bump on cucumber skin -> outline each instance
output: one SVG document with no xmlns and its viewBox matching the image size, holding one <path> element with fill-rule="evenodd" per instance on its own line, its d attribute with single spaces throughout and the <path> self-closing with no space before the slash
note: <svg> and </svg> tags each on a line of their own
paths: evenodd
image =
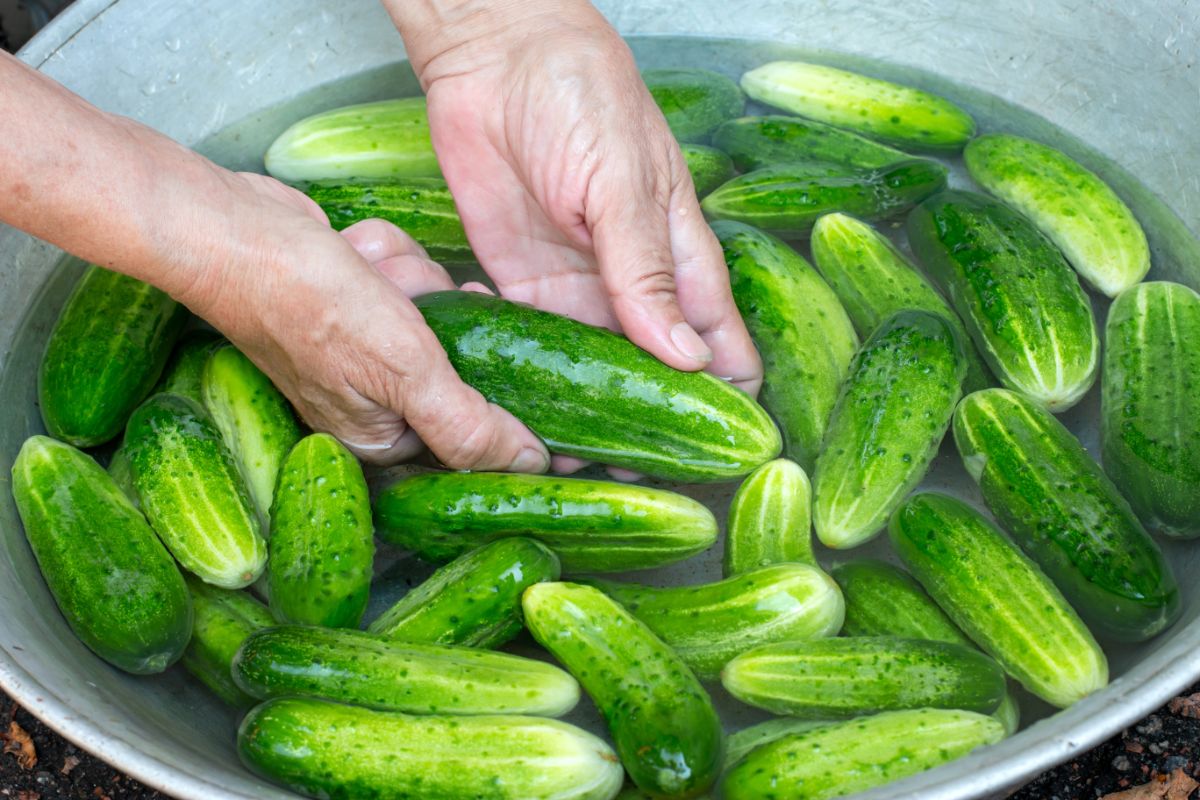
<svg viewBox="0 0 1200 800">
<path fill-rule="evenodd" d="M 1101 438 L 1104 468 L 1145 524 L 1173 538 L 1200 537 L 1200 317 L 1200 295 L 1184 285 L 1165 282 L 1144 283 L 1120 295 L 1110 308 L 1106 326 L 1106 346 L 1102 373 Z"/>
<path fill-rule="evenodd" d="M 251 771 L 309 797 L 337 800 L 387 799 L 392 800 L 460 800 L 467 797 L 494 800 L 610 800 L 619 792 L 624 776 L 615 755 L 605 742 L 585 731 L 554 719 L 508 715 L 490 715 L 473 717 L 421 716 L 379 711 L 306 698 L 281 698 L 268 701 L 251 710 L 239 727 L 237 744 L 240 758 Z"/>
<path fill-rule="evenodd" d="M 131 413 L 150 391 L 161 373 L 174 343 L 187 321 L 188 311 L 162 291 L 130 277 L 91 265 L 74 289 L 49 336 L 38 374 L 39 407 L 48 434 L 81 448 L 102 444 L 119 435 Z"/>
<path fill-rule="evenodd" d="M 598 589 L 569 583 L 539 583 L 526 590 L 523 601 L 526 624 L 535 639 L 572 673 L 595 702 L 611 732 L 620 758 L 633 781 L 643 790 L 664 798 L 693 798 L 711 788 L 721 767 L 723 738 L 720 721 L 706 692 L 683 660 L 640 621 Z"/>
<path fill-rule="evenodd" d="M 742 476 L 780 453 L 780 433 L 763 409 L 746 393 L 704 372 L 684 373 L 668 367 L 621 336 L 547 312 L 478 293 L 445 290 L 414 299 L 462 379 L 514 415 L 545 441 L 550 451 L 633 470 L 649 476 L 692 482 L 718 481 Z"/>
<path fill-rule="evenodd" d="M 754 750 L 724 776 L 722 787 L 725 800 L 828 800 L 892 782 L 925 771 L 968 754 L 977 748 L 1000 741 L 1005 734 L 999 721 L 968 711 L 933 709 L 894 711 L 847 721 L 783 737 Z"/>
<path fill-rule="evenodd" d="M 715 126 L 744 113 L 745 99 L 736 82 L 726 76 L 705 69 L 654 69 L 642 71 L 642 77 L 653 99 L 663 113 L 674 136 L 680 143 L 703 143 Z"/>
<path fill-rule="evenodd" d="M 744 480 L 732 498 L 727 520 L 723 570 L 726 577 L 775 563 L 802 563 L 818 566 L 813 550 L 811 527 L 811 486 L 807 475 L 799 465 L 787 459 L 776 459 L 760 467 Z"/>
<path fill-rule="evenodd" d="M 208 585 L 193 576 L 185 576 L 195 612 L 195 620 L 191 639 L 181 661 L 182 665 L 226 703 L 233 706 L 247 708 L 258 701 L 244 692 L 234 683 L 231 672 L 233 657 L 244 640 L 253 632 L 276 624 L 268 608 L 244 591 L 231 591 Z"/>
<path fill-rule="evenodd" d="M 713 131 L 711 144 L 729 155 L 734 165 L 741 171 L 751 171 L 772 165 L 799 162 L 820 162 L 862 168 L 876 168 L 912 158 L 908 154 L 845 130 L 812 120 L 782 115 L 740 117 L 722 124 Z"/>
<path fill-rule="evenodd" d="M 879 534 L 893 510 L 923 478 L 944 437 L 960 397 L 967 364 L 961 346 L 946 318 L 924 311 L 908 310 L 899 312 L 881 324 L 856 355 L 831 418 L 814 474 L 814 522 L 817 536 L 828 548 L 845 549 L 857 546 Z"/>
<path fill-rule="evenodd" d="M 719 186 L 732 178 L 736 173 L 734 166 L 728 155 L 717 149 L 701 145 L 684 143 L 680 146 L 698 198 L 702 198 Z"/>
<path fill-rule="evenodd" d="M 12 467 L 12 492 L 24 530 L 49 590 L 74 633 L 90 649 L 110 664 L 133 674 L 160 673 L 182 655 L 192 631 L 193 608 L 183 579 L 171 558 L 146 521 L 108 474 L 90 457 L 71 446 L 45 436 L 33 436 L 25 441 Z"/>
<path fill-rule="evenodd" d="M 907 221 L 908 241 L 918 259 L 957 312 L 992 372 L 1006 387 L 1027 394 L 1057 413 L 1074 405 L 1094 383 L 1100 362 L 1100 341 L 1090 303 L 1071 268 L 1057 248 L 1024 217 L 996 200 L 978 194 L 954 190 L 935 195 L 913 210 Z"/>
<path fill-rule="evenodd" d="M 964 161 L 975 182 L 1029 218 L 1062 252 L 1088 286 L 1112 298 L 1140 282 L 1149 271 L 1151 260 L 1146 235 L 1132 212 L 1102 179 L 1063 153 L 1044 144 L 1010 134 L 988 134 L 973 139 L 964 150 Z"/>
<path fill-rule="evenodd" d="M 1065 427 L 1039 404 L 1012 391 L 992 389 L 966 396 L 956 411 L 953 424 L 954 438 L 968 472 L 979 484 L 984 500 L 1001 525 L 1055 584 L 1093 631 L 1102 639 L 1136 642 L 1150 638 L 1174 622 L 1181 613 L 1179 589 L 1161 550 L 1146 532 L 1128 504 L 1102 470 Z"/>
<path fill-rule="evenodd" d="M 127 427 L 125 443 L 143 513 L 181 567 L 211 584 L 232 590 L 252 584 L 267 564 L 267 548 L 254 507 L 242 477 L 225 442 L 206 411 L 193 401 L 173 393 L 153 395 L 134 412 Z"/>
<path fill-rule="evenodd" d="M 201 385 L 204 367 L 212 353 L 227 343 L 223 336 L 207 330 L 195 330 L 185 334 L 176 345 L 163 371 L 161 379 L 154 389 L 154 393 L 170 393 L 185 396 L 203 405 L 204 401 Z"/>
<path fill-rule="evenodd" d="M 734 299 L 764 363 L 763 403 L 778 421 L 783 436 L 785 454 L 806 470 L 812 470 L 841 386 L 860 343 L 851 322 L 833 291 L 807 261 L 782 240 L 740 222 L 716 221 L 711 226 L 721 244 L 729 271 Z"/>
<path fill-rule="evenodd" d="M 532 536 L 555 552 L 566 572 L 605 572 L 644 569 L 679 561 L 709 548 L 719 534 L 716 520 L 705 506 L 683 495 L 631 484 L 540 475 L 493 473 L 429 473 L 400 480 L 377 495 L 374 506 L 377 535 L 433 561 L 446 561 L 490 541 L 509 536 Z"/>
</svg>

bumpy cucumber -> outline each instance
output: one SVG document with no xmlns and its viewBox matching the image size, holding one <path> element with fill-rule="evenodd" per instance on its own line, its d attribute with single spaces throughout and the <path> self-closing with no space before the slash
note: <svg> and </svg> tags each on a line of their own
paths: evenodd
<svg viewBox="0 0 1200 800">
<path fill-rule="evenodd" d="M 238 649 L 248 636 L 256 631 L 277 624 L 268 608 L 245 592 L 220 589 L 188 575 L 187 580 L 195 613 L 195 619 L 192 636 L 181 662 L 186 669 L 229 705 L 247 707 L 257 702 L 244 692 L 234 683 L 231 671 L 234 657 Z"/>
<path fill-rule="evenodd" d="M 417 177 L 439 177 L 441 173 L 431 142 L 425 99 L 421 96 L 341 107 L 319 113 L 301 120 L 287 129 L 272 143 L 264 158 L 268 174 L 287 182 L 298 182 L 324 180 Z"/>
<path fill-rule="evenodd" d="M 442 567 L 371 623 L 369 631 L 390 640 L 492 648 L 505 643 L 522 630 L 521 595 L 528 586 L 544 581 L 558 580 L 561 565 L 554 553 L 536 541 L 519 536 L 495 541 L 468 552 Z"/>
<path fill-rule="evenodd" d="M 271 610 L 280 621 L 331 627 L 358 627 L 367 604 L 375 549 L 369 492 L 359 461 L 329 434 L 313 434 L 301 440 L 288 454 L 279 473 L 279 487 L 271 513 L 272 531 L 269 552 L 269 593 Z"/>
<path fill-rule="evenodd" d="M 1100 342 L 1090 304 L 1075 275 L 1056 247 L 1020 214 L 994 199 L 964 191 L 948 191 L 931 198 L 915 209 L 907 220 L 908 239 L 916 256 L 949 299 L 993 373 L 1008 387 L 1029 395 L 1053 410 L 1062 411 L 1077 402 L 1094 382 L 1099 364 Z"/>
<path fill-rule="evenodd" d="M 821 162 L 863 168 L 875 168 L 911 158 L 908 154 L 842 129 L 803 118 L 778 115 L 737 118 L 722 124 L 712 132 L 712 145 L 728 154 L 739 170 L 750 171 L 773 165 L 800 162 Z"/>
<path fill-rule="evenodd" d="M 739 654 L 758 646 L 781 641 L 835 636 L 843 624 L 844 606 L 840 591 L 831 578 L 814 565 L 791 563 L 760 567 L 715 583 L 665 588 L 598 580 L 586 581 L 615 599 L 669 645 L 701 679 L 715 679 L 726 663 Z"/>
<path fill-rule="evenodd" d="M 1016 393 L 993 388 L 966 396 L 956 412 L 953 425 L 954 437 L 965 466 L 980 487 L 985 501 L 999 522 L 1050 577 L 1095 633 L 1113 639 L 1131 641 L 1146 640 L 1171 624 L 1181 613 L 1179 590 L 1167 561 L 1110 480 L 1069 431 L 1040 405 Z"/>
<path fill-rule="evenodd" d="M 786 111 L 860 133 L 893 145 L 935 151 L 958 151 L 974 136 L 975 122 L 965 111 L 944 98 L 918 89 L 827 66 L 797 61 L 778 61 L 766 64 L 744 74 L 741 80 L 742 88 L 750 98 Z"/>
<path fill-rule="evenodd" d="M 903 310 L 882 323 L 856 356 L 829 425 L 814 477 L 814 520 L 817 537 L 828 547 L 839 549 L 854 548 L 878 534 L 892 512 L 924 476 L 946 432 L 959 399 L 966 366 L 961 345 L 945 318 L 925 311 Z"/>
<path fill-rule="evenodd" d="M 727 519 L 723 570 L 727 577 L 767 565 L 785 562 L 807 563 L 816 566 L 811 537 L 811 487 L 807 475 L 799 465 L 787 459 L 776 459 L 755 470 L 739 487 L 732 499 Z"/>
<path fill-rule="evenodd" d="M 149 525 L 107 473 L 88 456 L 70 446 L 42 435 L 26 439 L 12 467 L 12 493 L 28 540 L 52 595 L 72 630 L 89 649 L 118 668 L 138 675 L 162 672 L 182 654 L 192 631 L 193 611 L 182 576 Z"/>
<path fill-rule="evenodd" d="M 1060 151 L 1043 144 L 1009 134 L 987 134 L 972 140 L 964 150 L 964 160 L 973 179 L 987 191 L 1003 200 L 1029 218 L 1056 244 L 1079 274 L 1091 287 L 1113 298 L 1143 279 L 1150 267 L 1150 252 L 1145 234 L 1132 212 L 1102 179 Z"/>
<path fill-rule="evenodd" d="M 1101 439 L 1105 469 L 1144 522 L 1168 535 L 1187 538 L 1200 537 L 1200 295 L 1184 285 L 1163 282 L 1143 283 L 1120 296 L 1110 307 L 1106 327 L 1106 350 L 1102 375 Z"/>
<path fill-rule="evenodd" d="M 913 159 L 869 169 L 815 163 L 793 163 L 765 167 L 734 178 L 710 193 L 700 204 L 709 219 L 726 219 L 744 222 L 785 238 L 801 237 L 808 234 L 819 217 L 830 212 L 840 211 L 870 220 L 882 220 L 902 213 L 946 187 L 946 169 L 935 161 Z"/>
<path fill-rule="evenodd" d="M 134 412 L 127 427 L 125 443 L 143 513 L 181 566 L 209 583 L 229 589 L 243 588 L 253 582 L 266 566 L 267 548 L 261 533 L 259 521 L 241 475 L 221 435 L 207 413 L 193 401 L 178 395 L 161 394 L 151 397 Z"/>
<path fill-rule="evenodd" d="M 197 330 L 186 334 L 180 339 L 163 371 L 162 378 L 154 389 L 154 393 L 170 393 L 182 395 L 203 404 L 202 381 L 204 367 L 212 353 L 227 343 L 225 339 L 218 334 L 205 330 Z"/>
<path fill-rule="evenodd" d="M 735 82 L 726 76 L 705 69 L 654 69 L 642 71 L 642 76 L 651 95 L 663 113 L 675 137 L 681 142 L 703 142 L 711 130 L 721 123 L 741 115 L 745 106 L 745 98 Z"/>
<path fill-rule="evenodd" d="M 727 772 L 748 754 L 759 747 L 787 736 L 812 730 L 832 724 L 830 720 L 811 720 L 792 717 L 781 717 L 771 719 L 739 730 L 726 737 L 725 746 L 725 759 L 723 772 Z"/>
<path fill-rule="evenodd" d="M 377 495 L 374 506 L 378 535 L 435 562 L 448 560 L 494 539 L 528 534 L 556 552 L 565 571 L 606 572 L 647 568 L 681 560 L 709 548 L 716 540 L 718 529 L 713 515 L 700 503 L 672 492 L 624 483 L 566 478 L 554 476 L 495 473 L 426 473 L 395 482 Z"/>
<path fill-rule="evenodd" d="M 742 476 L 779 453 L 780 434 L 763 409 L 744 392 L 704 372 L 684 373 L 671 369 L 627 340 L 608 331 L 526 306 L 475 292 L 446 291 L 426 295 L 414 301 L 447 352 L 460 377 L 491 401 L 507 409 L 545 441 L 551 451 L 623 467 L 653 476 L 688 481 L 710 481 Z"/>
<path fill-rule="evenodd" d="M 1004 733 L 999 721 L 964 710 L 920 709 L 885 713 L 825 726 L 783 737 L 754 750 L 726 775 L 721 784 L 725 800 L 762 800 L 766 798 L 788 798 L 792 800 L 827 800 L 885 784 L 925 771 L 968 754 L 976 748 L 1002 740 Z"/>
<path fill-rule="evenodd" d="M 238 750 L 242 760 L 252 771 L 309 797 L 343 800 L 355 798 L 421 798 L 425 800 L 456 800 L 487 797 L 491 800 L 611 800 L 619 791 L 624 775 L 612 750 L 602 740 L 576 727 L 552 719 L 503 715 L 469 717 L 447 716 L 418 716 L 380 711 L 305 698 L 279 698 L 256 707 L 244 719 L 238 731 Z"/>
<path fill-rule="evenodd" d="M 736 173 L 733 164 L 728 155 L 714 148 L 693 144 L 682 144 L 681 149 L 698 197 L 702 198 L 733 177 Z"/>
<path fill-rule="evenodd" d="M 1108 663 L 1098 644 L 1068 602 L 1038 567 L 970 506 L 944 494 L 917 494 L 896 511 L 888 530 L 897 552 L 939 604 L 973 639 L 1030 692 L 1057 706 L 1066 707 L 1108 684 Z"/>
<path fill-rule="evenodd" d="M 743 223 L 719 220 L 711 225 L 721 244 L 728 267 L 734 298 L 765 364 L 762 401 L 780 423 L 787 456 L 809 471 L 813 467 L 840 388 L 859 343 L 852 324 L 833 291 L 798 253 L 781 240 Z"/>
<path fill-rule="evenodd" d="M 66 303 L 50 335 L 40 367 L 38 385 L 40 411 L 47 431 L 53 436 L 80 447 L 90 447 L 108 441 L 120 433 L 130 414 L 154 386 L 186 321 L 188 311 L 163 292 L 143 282 L 96 266 L 89 267 Z"/>
<path fill-rule="evenodd" d="M 577 678 L 595 702 L 612 733 L 622 763 L 638 787 L 662 798 L 691 798 L 707 790 L 715 780 L 721 764 L 722 728 L 710 699 L 684 661 L 641 622 L 598 589 L 567 583 L 539 583 L 527 589 L 522 600 L 527 626 L 537 641 L 545 647 Z"/>
</svg>

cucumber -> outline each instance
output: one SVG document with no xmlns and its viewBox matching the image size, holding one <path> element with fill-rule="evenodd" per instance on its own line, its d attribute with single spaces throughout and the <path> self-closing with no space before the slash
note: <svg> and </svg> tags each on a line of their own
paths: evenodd
<svg viewBox="0 0 1200 800">
<path fill-rule="evenodd" d="M 1147 237 L 1130 209 L 1102 179 L 1057 149 L 1011 134 L 987 134 L 970 141 L 964 152 L 964 160 L 972 178 L 985 189 L 1028 217 L 1061 251 L 1087 284 L 1111 298 L 1142 281 L 1151 266 Z"/>
<path fill-rule="evenodd" d="M 742 223 L 718 220 L 711 226 L 721 244 L 728 267 L 734 299 L 763 360 L 765 374 L 761 400 L 780 423 L 786 455 L 806 470 L 812 469 L 841 386 L 859 342 L 851 322 L 831 289 L 804 259 L 783 241 Z"/>
<path fill-rule="evenodd" d="M 733 164 L 728 155 L 714 148 L 695 144 L 682 144 L 681 149 L 685 162 L 694 184 L 698 198 L 702 198 L 719 186 L 735 176 L 736 172 Z"/>
<path fill-rule="evenodd" d="M 992 657 L 1029 691 L 1061 709 L 1106 686 L 1109 668 L 1104 654 L 1078 615 L 1040 569 L 970 506 L 946 495 L 924 493 L 916 495 L 897 510 L 888 527 L 896 551 L 943 609 Z"/>
<path fill-rule="evenodd" d="M 828 800 L 879 786 L 922 772 L 961 757 L 982 746 L 998 742 L 1005 734 L 999 722 L 965 710 L 920 709 L 885 713 L 825 726 L 781 738 L 751 752 L 723 778 L 722 789 L 725 800 L 763 800 L 771 797 L 792 800 Z"/>
<path fill-rule="evenodd" d="M 423 177 L 440 177 L 441 173 L 431 142 L 425 98 L 411 97 L 342 107 L 319 113 L 296 122 L 286 130 L 271 144 L 264 158 L 267 172 L 277 179 L 292 183 L 332 179 L 336 180 Z"/>
<path fill-rule="evenodd" d="M 532 539 L 513 537 L 491 542 L 464 554 L 439 569 L 371 623 L 368 630 L 382 638 L 398 641 L 492 648 L 500 646 L 523 630 L 520 604 L 523 591 L 534 583 L 559 579 L 561 565 L 553 552 Z"/>
<path fill-rule="evenodd" d="M 935 162 L 922 159 L 911 159 L 869 169 L 816 163 L 791 163 L 765 167 L 736 177 L 719 187 L 703 199 L 701 206 L 707 218 L 741 221 L 785 238 L 796 238 L 808 235 L 818 218 L 830 212 L 841 211 L 872 221 L 886 219 L 905 212 L 946 187 L 946 168 Z"/>
<path fill-rule="evenodd" d="M 726 737 L 726 752 L 723 772 L 728 772 L 749 753 L 759 747 L 787 736 L 812 730 L 832 724 L 827 720 L 810 720 L 791 717 L 780 717 L 771 719 L 739 730 Z"/>
<path fill-rule="evenodd" d="M 710 131 L 719 124 L 742 114 L 745 106 L 745 98 L 735 82 L 726 76 L 705 69 L 653 69 L 642 71 L 642 77 L 653 99 L 663 113 L 673 134 L 682 143 L 692 143 L 706 140 Z"/>
<path fill-rule="evenodd" d="M 160 290 L 138 280 L 92 265 L 84 274 L 67 301 L 49 337 L 38 375 L 38 401 L 45 428 L 50 435 L 79 447 L 97 446 L 119 435 L 131 413 L 153 388 L 187 319 L 188 311 Z"/>
<path fill-rule="evenodd" d="M 161 378 L 153 393 L 170 393 L 182 395 L 203 404 L 202 381 L 204 367 L 213 352 L 228 343 L 221 335 L 207 330 L 196 330 L 185 334 L 179 341 L 171 355 L 163 371 Z"/>
<path fill-rule="evenodd" d="M 1005 675 L 996 662 L 971 647 L 937 641 L 885 636 L 790 641 L 767 645 L 747 651 L 730 661 L 721 674 L 722 685 L 735 697 L 748 704 L 780 714 L 821 719 L 842 718 L 883 711 L 926 708 L 956 708 L 986 714 L 995 712 L 1006 692 Z"/>
<path fill-rule="evenodd" d="M 908 154 L 845 130 L 818 122 L 790 116 L 771 115 L 752 117 L 744 117 L 726 122 L 712 132 L 712 145 L 727 153 L 736 167 L 744 172 L 775 165 L 802 162 L 816 162 L 861 168 L 878 168 L 912 157 Z"/>
<path fill-rule="evenodd" d="M 12 467 L 12 493 L 27 538 L 52 596 L 76 636 L 90 649 L 113 666 L 135 674 L 160 673 L 181 656 L 191 634 L 194 614 L 182 576 L 146 521 L 104 469 L 83 452 L 45 436 L 32 436 L 24 442 Z"/>
<path fill-rule="evenodd" d="M 1090 304 L 1077 279 L 1057 248 L 1020 214 L 1001 203 L 981 195 L 960 191 L 949 191 L 930 198 L 912 212 L 907 221 L 909 243 L 920 262 L 949 299 L 993 373 L 1007 387 L 1027 394 L 1057 413 L 1075 404 L 1093 384 L 1099 363 L 1100 342 Z"/>
<path fill-rule="evenodd" d="M 553 719 L 503 715 L 468 717 L 411 715 L 379 711 L 306 698 L 278 698 L 259 705 L 244 718 L 238 732 L 238 752 L 244 764 L 254 772 L 308 797 L 342 800 L 357 798 L 422 798 L 426 800 L 460 800 L 464 798 L 487 798 L 491 800 L 610 800 L 618 793 L 624 775 L 610 747 L 591 733 Z"/>
<path fill-rule="evenodd" d="M 717 538 L 718 526 L 710 510 L 692 499 L 671 492 L 624 483 L 567 478 L 558 476 L 493 473 L 429 473 L 404 479 L 386 487 L 374 500 L 375 524 L 380 537 L 434 562 L 447 561 L 492 540 L 510 536 L 532 536 L 554 551 L 567 572 L 606 572 L 650 568 L 685 559 L 710 547 Z"/>
<path fill-rule="evenodd" d="M 331 435 L 320 433 L 303 438 L 288 454 L 279 475 L 279 488 L 271 514 L 272 530 L 268 564 L 270 609 L 279 621 L 330 627 L 357 627 L 367 606 L 375 550 L 369 492 L 360 464 L 354 456 Z"/>
<path fill-rule="evenodd" d="M 844 606 L 840 591 L 831 578 L 814 565 L 787 563 L 757 568 L 715 583 L 664 588 L 592 579 L 583 583 L 599 588 L 634 615 L 671 647 L 701 680 L 715 680 L 726 663 L 739 654 L 756 647 L 779 641 L 835 636 L 843 624 Z"/>
<path fill-rule="evenodd" d="M 195 621 L 192 636 L 181 662 L 184 667 L 225 702 L 235 707 L 249 707 L 257 701 L 244 692 L 234 683 L 231 671 L 234 657 L 238 649 L 248 636 L 256 631 L 276 624 L 268 608 L 245 592 L 220 589 L 189 576 L 187 582 L 195 614 Z"/>
<path fill-rule="evenodd" d="M 305 192 L 325 211 L 333 228 L 340 230 L 367 218 L 380 218 L 397 225 L 424 247 L 430 258 L 440 263 L 455 264 L 470 263 L 476 260 L 469 244 L 453 198 L 444 180 L 436 178 L 409 178 L 355 183 L 314 183 L 305 187 Z"/>
<path fill-rule="evenodd" d="M 829 548 L 848 549 L 874 538 L 903 498 L 922 480 L 940 445 L 959 399 L 966 366 L 962 348 L 946 318 L 922 310 L 901 311 L 881 324 L 857 354 L 832 417 L 814 475 L 814 520 L 817 537 Z"/>
<path fill-rule="evenodd" d="M 527 589 L 522 599 L 526 624 L 535 639 L 571 671 L 595 702 L 611 732 L 622 763 L 638 788 L 663 798 L 691 798 L 704 792 L 715 782 L 722 761 L 722 727 L 707 693 L 681 658 L 624 608 L 595 588 L 567 583 L 539 583 Z"/>
<path fill-rule="evenodd" d="M 133 483 L 132 469 L 125 449 L 122 444 L 112 454 L 107 469 L 108 474 L 136 508 L 140 509 L 140 501 Z"/>
<path fill-rule="evenodd" d="M 1171 537 L 1196 538 L 1200 533 L 1200 295 L 1184 285 L 1163 282 L 1143 283 L 1124 293 L 1110 306 L 1106 328 L 1106 349 L 1102 374 L 1101 440 L 1105 470 L 1145 523 Z"/>
<path fill-rule="evenodd" d="M 229 451 L 209 415 L 193 401 L 178 395 L 162 394 L 152 396 L 134 412 L 127 427 L 125 443 L 143 513 L 173 555 L 185 569 L 209 583 L 231 590 L 252 584 L 267 564 L 267 547 L 245 485 Z"/>
<path fill-rule="evenodd" d="M 847 129 L 895 146 L 941 152 L 957 152 L 974 136 L 975 123 L 969 114 L 945 98 L 911 87 L 827 66 L 797 61 L 775 61 L 747 72 L 741 77 L 741 87 L 750 98 L 795 114 Z"/>
<path fill-rule="evenodd" d="M 710 374 L 677 372 L 617 334 L 526 306 L 476 292 L 443 291 L 419 297 L 414 301 L 448 354 L 460 377 L 491 401 L 507 409 L 545 441 L 551 451 L 633 470 L 651 476 L 692 482 L 724 480 L 741 476 L 780 453 L 780 433 L 760 406 L 745 393 Z"/>
<path fill-rule="evenodd" d="M 763 566 L 784 562 L 797 562 L 817 566 L 811 540 L 811 487 L 807 475 L 799 465 L 787 459 L 776 459 L 758 468 L 740 485 L 731 502 L 727 520 L 723 567 L 726 578 Z"/>
<path fill-rule="evenodd" d="M 1095 634 L 1119 641 L 1141 641 L 1152 637 L 1176 620 L 1181 612 L 1179 590 L 1168 563 L 1156 543 L 1149 537 L 1125 499 L 1069 431 L 1040 405 L 1011 391 L 993 389 L 968 395 L 956 411 L 953 425 L 954 437 L 965 466 L 980 487 L 984 499 L 998 521 L 1059 588 Z"/>
</svg>

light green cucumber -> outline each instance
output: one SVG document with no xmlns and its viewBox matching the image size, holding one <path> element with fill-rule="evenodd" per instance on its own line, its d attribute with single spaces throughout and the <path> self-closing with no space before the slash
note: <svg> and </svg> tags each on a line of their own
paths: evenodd
<svg viewBox="0 0 1200 800">
<path fill-rule="evenodd" d="M 736 118 L 724 123 L 713 131 L 711 144 L 729 155 L 739 170 L 750 171 L 772 165 L 799 162 L 821 162 L 863 168 L 875 168 L 911 158 L 908 154 L 837 127 L 797 117 L 777 115 Z"/>
<path fill-rule="evenodd" d="M 725 745 L 726 749 L 723 772 L 728 772 L 749 753 L 759 747 L 787 736 L 809 731 L 832 724 L 830 720 L 811 720 L 792 717 L 778 717 L 741 729 L 727 736 Z"/>
<path fill-rule="evenodd" d="M 160 380 L 153 392 L 179 394 L 203 404 L 202 381 L 204 367 L 212 353 L 226 344 L 226 340 L 217 333 L 206 330 L 194 330 L 186 334 L 180 339 L 164 369 Z"/>
<path fill-rule="evenodd" d="M 698 198 L 702 198 L 719 186 L 734 177 L 736 173 L 733 164 L 728 155 L 717 149 L 701 145 L 685 143 L 681 145 L 681 151 L 695 188 Z"/>
<path fill-rule="evenodd" d="M 763 566 L 784 562 L 817 564 L 813 551 L 811 533 L 811 486 L 807 475 L 799 465 L 787 459 L 776 459 L 760 467 L 744 480 L 732 498 L 727 520 L 723 567 L 726 578 Z"/>
<path fill-rule="evenodd" d="M 719 124 L 742 114 L 745 106 L 745 99 L 735 81 L 725 76 L 708 70 L 688 68 L 643 70 L 642 77 L 652 97 L 663 113 L 673 134 L 679 142 L 692 143 L 706 140 L 710 131 Z"/>
<path fill-rule="evenodd" d="M 248 636 L 258 630 L 277 625 L 268 608 L 246 592 L 225 590 L 207 584 L 192 576 L 186 576 L 195 612 L 195 620 L 192 636 L 181 662 L 188 671 L 228 704 L 239 707 L 249 707 L 258 701 L 243 691 L 234 683 L 231 671 L 234 657 L 238 649 Z"/>
</svg>

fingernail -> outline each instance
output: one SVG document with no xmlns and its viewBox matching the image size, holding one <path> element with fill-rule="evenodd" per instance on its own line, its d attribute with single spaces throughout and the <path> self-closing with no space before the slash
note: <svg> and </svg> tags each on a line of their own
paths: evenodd
<svg viewBox="0 0 1200 800">
<path fill-rule="evenodd" d="M 546 471 L 548 467 L 548 458 L 544 453 L 533 448 L 526 447 L 522 449 L 511 463 L 509 469 L 514 472 L 535 473 L 541 473 Z"/>
<path fill-rule="evenodd" d="M 686 357 L 704 363 L 712 362 L 713 357 L 712 351 L 687 322 L 679 322 L 671 329 L 670 337 L 677 350 Z"/>
</svg>

